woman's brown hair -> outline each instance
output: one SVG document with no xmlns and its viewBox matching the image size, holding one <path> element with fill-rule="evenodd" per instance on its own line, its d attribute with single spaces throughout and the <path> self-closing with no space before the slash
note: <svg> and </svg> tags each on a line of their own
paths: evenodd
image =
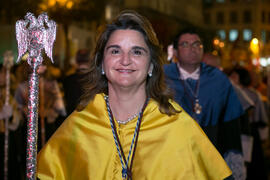
<svg viewBox="0 0 270 180">
<path fill-rule="evenodd" d="M 112 33 L 117 30 L 121 30 L 128 29 L 135 30 L 139 32 L 143 35 L 145 41 L 150 50 L 150 61 L 153 65 L 152 77 L 147 77 L 146 88 L 146 92 L 147 96 L 155 100 L 159 103 L 159 108 L 161 112 L 170 115 L 174 114 L 178 112 L 169 102 L 172 97 L 171 93 L 164 82 L 163 65 L 165 58 L 164 59 L 162 48 L 158 40 L 150 22 L 144 17 L 134 11 L 126 10 L 121 13 L 113 22 L 104 27 L 103 31 L 99 34 L 95 50 L 93 54 L 93 58 L 91 61 L 89 71 L 87 75 L 85 80 L 84 93 L 79 104 L 77 108 L 79 111 L 85 108 L 88 103 L 93 99 L 95 95 L 99 93 L 103 93 L 108 94 L 108 82 L 105 75 L 102 75 L 102 64 L 104 53 L 104 49 Z"/>
</svg>

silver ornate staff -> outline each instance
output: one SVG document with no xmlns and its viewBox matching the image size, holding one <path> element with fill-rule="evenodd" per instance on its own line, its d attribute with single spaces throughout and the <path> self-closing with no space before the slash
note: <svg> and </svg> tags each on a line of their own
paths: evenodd
<svg viewBox="0 0 270 180">
<path fill-rule="evenodd" d="M 13 55 L 12 51 L 6 51 L 4 54 L 4 59 L 3 64 L 6 70 L 6 93 L 5 104 L 6 106 L 9 105 L 10 87 L 10 70 L 13 65 L 14 58 Z M 5 118 L 5 131 L 4 148 L 4 180 L 7 180 L 8 178 L 8 158 L 9 140 L 9 118 Z"/>
<path fill-rule="evenodd" d="M 18 44 L 18 56 L 17 63 L 23 55 L 28 51 L 28 57 L 27 61 L 33 70 L 30 76 L 29 83 L 29 95 L 28 110 L 27 133 L 27 142 L 26 169 L 26 178 L 32 180 L 36 179 L 36 167 L 37 145 L 38 121 L 38 111 L 39 83 L 39 77 L 37 71 L 43 60 L 42 55 L 42 49 L 44 48 L 45 52 L 53 63 L 52 52 L 53 44 L 55 40 L 56 36 L 56 24 L 53 20 L 48 20 L 48 17 L 46 13 L 39 15 L 37 19 L 33 14 L 28 12 L 25 17 L 25 20 L 20 20 L 16 22 L 16 36 Z"/>
</svg>

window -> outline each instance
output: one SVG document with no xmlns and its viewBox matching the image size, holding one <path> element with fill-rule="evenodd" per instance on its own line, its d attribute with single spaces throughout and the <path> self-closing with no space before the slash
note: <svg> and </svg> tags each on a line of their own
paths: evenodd
<svg viewBox="0 0 270 180">
<path fill-rule="evenodd" d="M 251 21 L 251 12 L 249 10 L 245 10 L 243 15 L 243 19 L 244 23 L 251 23 L 252 19 Z"/>
<path fill-rule="evenodd" d="M 237 12 L 235 11 L 231 11 L 230 14 L 230 23 L 234 24 L 238 22 Z"/>
<path fill-rule="evenodd" d="M 211 24 L 211 14 L 209 13 L 205 13 L 204 16 L 204 23 L 208 25 Z"/>
<path fill-rule="evenodd" d="M 263 30 L 261 32 L 261 39 L 265 44 L 266 42 L 266 32 L 267 31 Z"/>
<path fill-rule="evenodd" d="M 220 38 L 221 40 L 225 40 L 226 38 L 226 34 L 225 30 L 219 30 L 218 29 L 217 34 Z"/>
<path fill-rule="evenodd" d="M 270 31 L 267 31 L 266 34 L 266 42 L 270 42 Z"/>
<path fill-rule="evenodd" d="M 224 13 L 222 12 L 217 12 L 217 17 L 216 21 L 217 19 L 217 24 L 224 24 Z"/>
<path fill-rule="evenodd" d="M 212 6 L 214 0 L 203 0 L 203 6 L 204 8 L 208 8 Z"/>
<path fill-rule="evenodd" d="M 229 36 L 229 40 L 231 41 L 235 41 L 238 37 L 238 30 L 234 29 L 232 29 L 231 31 L 230 29 Z"/>
<path fill-rule="evenodd" d="M 246 41 L 250 41 L 252 38 L 252 31 L 249 29 L 244 29 L 243 32 L 243 40 Z"/>
<path fill-rule="evenodd" d="M 265 23 L 265 11 L 262 11 L 261 16 L 261 22 L 264 23 Z"/>
</svg>

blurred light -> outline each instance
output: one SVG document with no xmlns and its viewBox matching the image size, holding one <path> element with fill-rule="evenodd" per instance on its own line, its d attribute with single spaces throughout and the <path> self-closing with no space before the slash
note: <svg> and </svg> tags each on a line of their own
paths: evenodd
<svg viewBox="0 0 270 180">
<path fill-rule="evenodd" d="M 220 48 L 223 48 L 225 46 L 224 42 L 220 42 L 219 45 Z"/>
<path fill-rule="evenodd" d="M 39 6 L 42 11 L 46 11 L 47 10 L 47 6 L 44 4 L 40 4 Z"/>
<path fill-rule="evenodd" d="M 268 57 L 267 60 L 268 64 L 270 64 L 270 57 Z"/>
<path fill-rule="evenodd" d="M 217 46 L 219 43 L 220 42 L 219 39 L 214 39 L 213 43 L 215 43 L 213 44 Z"/>
<path fill-rule="evenodd" d="M 217 56 L 218 55 L 218 51 L 214 50 L 212 53 L 212 54 Z"/>
<path fill-rule="evenodd" d="M 252 31 L 249 29 L 244 29 L 243 32 L 243 39 L 246 41 L 250 41 L 252 37 Z"/>
<path fill-rule="evenodd" d="M 252 64 L 256 66 L 258 65 L 258 62 L 256 58 L 255 58 L 253 59 L 252 60 Z"/>
<path fill-rule="evenodd" d="M 230 29 L 229 36 L 229 40 L 231 41 L 235 41 L 238 37 L 238 30 L 234 29 L 232 29 L 231 31 Z"/>
<path fill-rule="evenodd" d="M 71 9 L 72 8 L 74 3 L 72 1 L 68 1 L 66 5 L 67 9 Z"/>
<path fill-rule="evenodd" d="M 220 38 L 220 39 L 225 40 L 226 38 L 226 34 L 225 30 L 218 30 L 218 32 L 217 33 Z"/>
<path fill-rule="evenodd" d="M 107 5 L 105 9 L 105 16 L 106 20 L 111 20 L 112 16 L 112 7 L 109 5 Z"/>
<path fill-rule="evenodd" d="M 56 3 L 56 0 L 48 0 L 48 5 L 49 7 L 53 7 Z"/>
<path fill-rule="evenodd" d="M 67 1 L 68 0 L 56 0 L 61 6 L 65 6 L 65 5 Z"/>
<path fill-rule="evenodd" d="M 264 67 L 266 67 L 268 64 L 267 60 L 265 59 L 267 58 L 260 58 L 260 65 Z"/>
<path fill-rule="evenodd" d="M 254 55 L 258 55 L 259 53 L 259 42 L 257 38 L 253 38 L 250 43 L 250 49 Z"/>
<path fill-rule="evenodd" d="M 251 42 L 252 43 L 256 45 L 257 45 L 259 41 L 258 40 L 257 38 L 253 38 Z"/>
</svg>

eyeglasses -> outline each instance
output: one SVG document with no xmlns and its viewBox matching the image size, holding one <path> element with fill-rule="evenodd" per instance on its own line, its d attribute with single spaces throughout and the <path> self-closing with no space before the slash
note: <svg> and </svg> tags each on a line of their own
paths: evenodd
<svg viewBox="0 0 270 180">
<path fill-rule="evenodd" d="M 203 46 L 201 42 L 200 41 L 196 41 L 190 44 L 189 43 L 185 41 L 186 42 L 179 43 L 178 46 L 180 46 L 182 48 L 192 48 L 199 49 L 203 48 Z"/>
</svg>

